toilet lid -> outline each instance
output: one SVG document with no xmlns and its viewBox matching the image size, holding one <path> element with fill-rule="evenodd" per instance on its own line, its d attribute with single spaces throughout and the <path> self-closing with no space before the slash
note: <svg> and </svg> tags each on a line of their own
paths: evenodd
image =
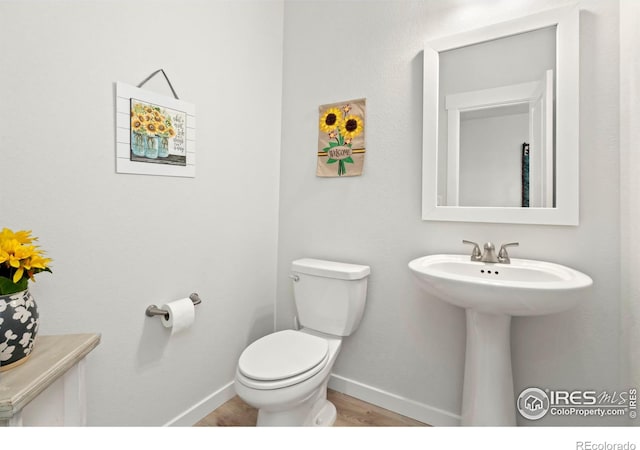
<svg viewBox="0 0 640 450">
<path fill-rule="evenodd" d="M 247 347 L 240 357 L 238 365 L 239 371 L 245 376 L 254 380 L 269 381 L 291 378 L 311 370 L 325 360 L 328 353 L 329 345 L 325 339 L 293 330 L 284 330 L 266 336 L 256 341 Z"/>
</svg>

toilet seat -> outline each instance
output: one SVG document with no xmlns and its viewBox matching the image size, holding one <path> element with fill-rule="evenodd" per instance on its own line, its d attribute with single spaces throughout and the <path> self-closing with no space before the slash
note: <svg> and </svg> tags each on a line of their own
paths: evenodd
<svg viewBox="0 0 640 450">
<path fill-rule="evenodd" d="M 293 385 L 306 380 L 316 374 L 325 367 L 329 358 L 329 346 L 328 341 L 319 337 L 293 330 L 285 330 L 265 336 L 248 346 L 239 358 L 238 369 L 239 380 L 247 386 L 257 389 L 277 389 Z"/>
</svg>

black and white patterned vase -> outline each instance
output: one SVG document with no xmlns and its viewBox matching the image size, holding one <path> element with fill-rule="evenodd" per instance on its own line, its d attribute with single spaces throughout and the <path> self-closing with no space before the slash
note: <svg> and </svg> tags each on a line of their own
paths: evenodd
<svg viewBox="0 0 640 450">
<path fill-rule="evenodd" d="M 8 370 L 25 362 L 32 351 L 39 326 L 39 316 L 37 306 L 33 297 L 28 289 L 14 294 L 0 295 L 0 372 Z"/>
</svg>

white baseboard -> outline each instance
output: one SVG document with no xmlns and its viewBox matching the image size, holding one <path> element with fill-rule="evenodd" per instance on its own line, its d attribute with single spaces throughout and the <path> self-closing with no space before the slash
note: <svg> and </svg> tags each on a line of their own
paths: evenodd
<svg viewBox="0 0 640 450">
<path fill-rule="evenodd" d="M 329 388 L 364 401 L 381 407 L 405 416 L 433 426 L 459 426 L 461 417 L 456 414 L 402 397 L 382 390 L 338 375 L 332 374 L 329 381 Z M 169 421 L 163 426 L 192 426 L 211 412 L 235 396 L 234 382 L 232 381 Z"/>
<path fill-rule="evenodd" d="M 176 427 L 181 426 L 192 426 L 204 417 L 232 398 L 236 395 L 235 390 L 233 386 L 234 382 L 232 381 L 208 396 L 190 408 L 169 421 L 162 426 L 172 426 Z"/>
<path fill-rule="evenodd" d="M 433 426 L 459 426 L 461 418 L 459 415 L 406 398 L 379 389 L 338 375 L 332 374 L 329 381 L 329 388 L 408 417 Z"/>
</svg>

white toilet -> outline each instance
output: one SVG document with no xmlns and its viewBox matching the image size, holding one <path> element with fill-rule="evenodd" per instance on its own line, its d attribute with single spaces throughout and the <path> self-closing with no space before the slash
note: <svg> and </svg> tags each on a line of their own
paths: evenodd
<svg viewBox="0 0 640 450">
<path fill-rule="evenodd" d="M 326 399 L 327 387 L 330 374 L 341 347 L 342 337 L 351 335 L 358 327 L 364 311 L 367 288 L 367 278 L 370 272 L 369 266 L 305 258 L 293 261 L 291 277 L 294 281 L 294 296 L 301 330 L 284 330 L 262 337 L 247 347 L 240 356 L 235 379 L 235 389 L 239 397 L 258 410 L 257 426 L 332 426 L 336 418 L 336 407 Z"/>
</svg>

